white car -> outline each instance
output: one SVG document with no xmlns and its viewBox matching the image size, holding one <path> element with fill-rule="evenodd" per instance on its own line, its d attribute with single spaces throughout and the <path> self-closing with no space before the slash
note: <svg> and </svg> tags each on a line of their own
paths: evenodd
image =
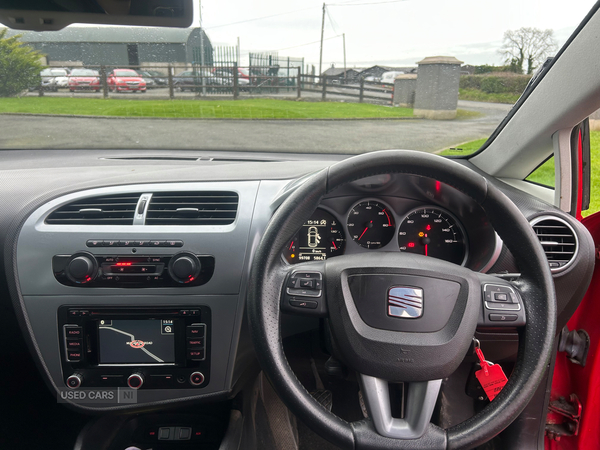
<svg viewBox="0 0 600 450">
<path fill-rule="evenodd" d="M 395 79 L 398 75 L 404 74 L 406 72 L 400 71 L 389 71 L 383 73 L 380 82 L 383 84 L 393 84 Z"/>
</svg>

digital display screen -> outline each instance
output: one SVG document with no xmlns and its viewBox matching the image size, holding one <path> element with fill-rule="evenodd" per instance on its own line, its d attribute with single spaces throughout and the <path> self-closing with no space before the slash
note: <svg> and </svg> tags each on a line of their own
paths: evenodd
<svg viewBox="0 0 600 450">
<path fill-rule="evenodd" d="M 175 344 L 174 333 L 175 325 L 173 320 L 150 319 L 146 320 L 113 320 L 106 319 L 98 321 L 99 364 L 103 365 L 112 364 L 175 364 Z"/>
</svg>

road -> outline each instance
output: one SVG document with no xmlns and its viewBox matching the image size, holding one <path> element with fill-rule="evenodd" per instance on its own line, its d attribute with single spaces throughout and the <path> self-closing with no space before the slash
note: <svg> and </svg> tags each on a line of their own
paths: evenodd
<svg viewBox="0 0 600 450">
<path fill-rule="evenodd" d="M 432 152 L 468 141 L 489 136 L 510 109 L 509 105 L 460 101 L 459 108 L 482 113 L 479 117 L 462 120 L 446 121 L 436 121 L 415 119 L 397 120 L 222 120 L 136 118 L 97 118 L 0 115 L 0 148 L 123 148 L 142 149 L 146 148 L 224 150 L 242 150 L 353 154 L 382 149 L 410 149 Z"/>
</svg>

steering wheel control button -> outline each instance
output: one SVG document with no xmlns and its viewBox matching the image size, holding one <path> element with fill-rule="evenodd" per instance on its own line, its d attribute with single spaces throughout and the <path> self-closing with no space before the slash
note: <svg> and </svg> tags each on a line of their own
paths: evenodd
<svg viewBox="0 0 600 450">
<path fill-rule="evenodd" d="M 509 301 L 509 296 L 507 293 L 501 292 L 495 292 L 494 291 L 493 296 L 494 301 L 501 302 L 505 302 Z"/>
<path fill-rule="evenodd" d="M 296 300 L 290 299 L 289 302 L 291 306 L 298 308 L 311 309 L 315 309 L 318 307 L 318 303 L 316 301 L 302 300 Z"/>
<path fill-rule="evenodd" d="M 521 308 L 519 304 L 506 303 L 494 302 L 485 302 L 485 305 L 487 309 L 492 310 L 502 310 L 519 311 Z"/>
<path fill-rule="evenodd" d="M 131 388 L 136 390 L 141 388 L 144 383 L 144 379 L 143 375 L 138 373 L 133 373 L 135 374 L 130 375 L 127 380 L 127 385 Z"/>
<path fill-rule="evenodd" d="M 489 320 L 495 322 L 513 322 L 517 320 L 518 316 L 515 314 L 501 314 L 491 313 L 493 314 L 489 314 Z"/>
<path fill-rule="evenodd" d="M 522 326 L 526 324 L 525 314 L 520 297 L 516 289 L 507 284 L 493 283 L 487 283 L 483 285 L 483 293 L 484 307 L 486 311 L 483 318 L 483 322 L 480 321 L 478 325 L 483 326 L 495 326 L 493 327 L 503 326 L 502 322 L 511 327 Z"/>
<path fill-rule="evenodd" d="M 83 381 L 83 377 L 79 374 L 72 374 L 67 378 L 66 383 L 67 387 L 71 389 L 76 389 L 80 387 Z"/>
<path fill-rule="evenodd" d="M 323 287 L 323 275 L 321 271 L 295 271 L 290 274 L 284 284 L 285 288 L 282 299 L 282 309 L 285 311 L 315 316 L 326 316 L 326 311 Z"/>
<path fill-rule="evenodd" d="M 198 386 L 202 384 L 203 383 L 205 379 L 204 375 L 200 372 L 193 372 L 190 376 L 189 381 L 190 379 L 190 383 L 194 386 Z"/>
</svg>

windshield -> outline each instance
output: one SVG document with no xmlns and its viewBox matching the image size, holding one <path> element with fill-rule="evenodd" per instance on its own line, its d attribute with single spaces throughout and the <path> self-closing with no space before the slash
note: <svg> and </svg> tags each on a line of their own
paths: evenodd
<svg viewBox="0 0 600 450">
<path fill-rule="evenodd" d="M 71 72 L 71 76 L 97 76 L 99 75 L 98 71 L 86 69 L 73 69 Z"/>
<path fill-rule="evenodd" d="M 564 44 L 593 5 L 593 0 L 554 1 L 510 0 L 494 4 L 472 0 L 344 0 L 329 3 L 313 0 L 302 2 L 257 2 L 204 0 L 196 11 L 192 27 L 173 28 L 73 25 L 59 31 L 34 32 L 0 29 L 0 67 L 11 80 L 0 92 L 0 124 L 3 130 L 0 148 L 143 149 L 222 150 L 353 154 L 384 149 L 408 149 L 462 156 L 474 152 L 487 140 L 518 99 L 536 70 Z M 15 38 L 30 54 L 4 51 Z"/>
</svg>

